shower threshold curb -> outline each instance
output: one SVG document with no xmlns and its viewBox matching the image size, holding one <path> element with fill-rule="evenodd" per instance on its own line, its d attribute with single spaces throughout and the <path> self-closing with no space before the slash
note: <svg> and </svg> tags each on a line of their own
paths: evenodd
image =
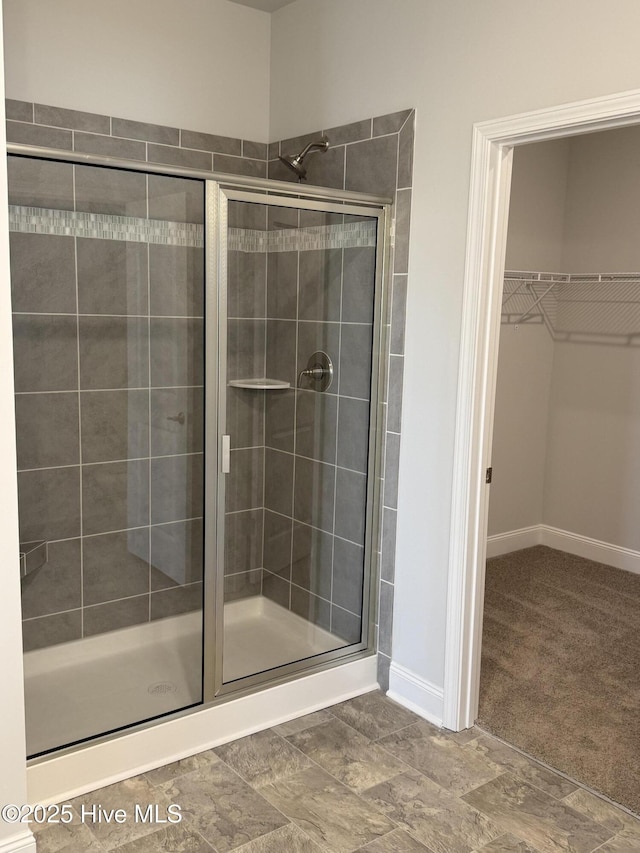
<svg viewBox="0 0 640 853">
<path fill-rule="evenodd" d="M 93 744 L 31 764 L 27 769 L 28 802 L 47 804 L 63 801 L 285 722 L 379 688 L 376 675 L 377 655 L 370 654 L 358 659 L 244 696 L 135 731 L 111 740 Z"/>
</svg>

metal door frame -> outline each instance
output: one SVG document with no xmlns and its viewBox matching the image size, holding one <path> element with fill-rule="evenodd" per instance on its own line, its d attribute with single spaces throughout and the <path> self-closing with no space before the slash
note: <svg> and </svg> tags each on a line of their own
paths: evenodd
<svg viewBox="0 0 640 853">
<path fill-rule="evenodd" d="M 207 296 L 205 314 L 206 340 L 212 343 L 206 349 L 205 373 L 209 378 L 206 385 L 205 418 L 210 449 L 205 455 L 205 504 L 211 506 L 215 494 L 216 510 L 205 521 L 205 567 L 215 558 L 215 570 L 204 571 L 210 585 L 215 587 L 208 599 L 215 601 L 215 614 L 205 613 L 205 630 L 215 639 L 212 645 L 205 634 L 204 680 L 205 702 L 250 692 L 257 686 L 285 681 L 310 670 L 335 665 L 356 654 L 374 653 L 377 598 L 374 587 L 378 582 L 378 551 L 380 516 L 383 432 L 384 424 L 383 411 L 388 323 L 386 283 L 390 248 L 390 205 L 384 200 L 345 198 L 340 191 L 335 191 L 323 201 L 317 200 L 312 187 L 308 196 L 298 185 L 294 194 L 286 184 L 283 192 L 271 191 L 267 194 L 236 187 L 232 181 L 207 183 Z M 228 201 L 237 201 L 282 207 L 371 217 L 376 220 L 376 267 L 374 289 L 374 314 L 372 348 L 372 365 L 367 476 L 362 617 L 361 641 L 309 658 L 305 658 L 227 683 L 223 682 L 224 630 L 224 573 L 225 475 L 222 471 L 222 436 L 226 434 L 227 296 Z M 208 295 L 215 281 L 216 293 Z M 217 388 L 210 380 L 215 375 Z"/>
</svg>

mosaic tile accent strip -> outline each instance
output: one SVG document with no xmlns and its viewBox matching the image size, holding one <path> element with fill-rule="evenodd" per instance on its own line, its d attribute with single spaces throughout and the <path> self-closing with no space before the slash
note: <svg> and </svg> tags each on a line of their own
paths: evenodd
<svg viewBox="0 0 640 853">
<path fill-rule="evenodd" d="M 230 228 L 228 234 L 229 249 L 246 252 L 282 252 L 369 247 L 376 246 L 376 221 L 359 221 L 322 226 L 314 226 L 266 231 Z"/>
<path fill-rule="evenodd" d="M 179 246 L 200 247 L 204 246 L 204 231 L 202 225 L 139 218 L 115 215 L 80 212 L 9 205 L 9 231 L 16 232 L 81 237 Z"/>
<path fill-rule="evenodd" d="M 204 247 L 204 229 L 202 225 L 106 214 L 91 213 L 10 205 L 9 210 L 9 230 L 16 232 L 78 237 L 192 247 Z M 376 224 L 373 220 L 360 222 L 292 229 L 284 229 L 267 232 L 256 230 L 230 228 L 228 234 L 229 249 L 247 253 L 280 252 L 367 247 L 376 246 Z"/>
</svg>

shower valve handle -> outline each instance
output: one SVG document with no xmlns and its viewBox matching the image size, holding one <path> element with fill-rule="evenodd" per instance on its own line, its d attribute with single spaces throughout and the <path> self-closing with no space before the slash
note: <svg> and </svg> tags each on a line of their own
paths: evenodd
<svg viewBox="0 0 640 853">
<path fill-rule="evenodd" d="M 300 372 L 300 377 L 305 376 L 311 378 L 315 381 L 319 381 L 323 379 L 329 372 L 329 370 L 321 365 L 318 364 L 311 368 L 305 369 Z"/>
<path fill-rule="evenodd" d="M 180 412 L 174 416 L 167 416 L 167 420 L 179 423 L 180 425 L 184 425 L 186 419 L 184 413 L 185 412 Z"/>
<path fill-rule="evenodd" d="M 333 377 L 333 365 L 331 359 L 328 354 L 323 351 L 317 351 L 309 357 L 306 368 L 300 371 L 298 378 L 298 384 L 299 386 L 304 376 L 312 385 L 311 390 L 320 391 L 326 391 L 332 383 Z"/>
</svg>

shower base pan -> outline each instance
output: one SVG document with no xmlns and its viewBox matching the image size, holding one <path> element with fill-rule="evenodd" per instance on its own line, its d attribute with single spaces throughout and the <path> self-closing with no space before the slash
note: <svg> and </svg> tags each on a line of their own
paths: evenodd
<svg viewBox="0 0 640 853">
<path fill-rule="evenodd" d="M 186 614 L 30 652 L 24 654 L 27 745 L 28 755 L 35 755 L 197 703 L 201 700 L 201 613 Z M 261 595 L 225 604 L 223 681 L 227 682 L 345 646 L 345 640 L 319 628 Z"/>
</svg>

